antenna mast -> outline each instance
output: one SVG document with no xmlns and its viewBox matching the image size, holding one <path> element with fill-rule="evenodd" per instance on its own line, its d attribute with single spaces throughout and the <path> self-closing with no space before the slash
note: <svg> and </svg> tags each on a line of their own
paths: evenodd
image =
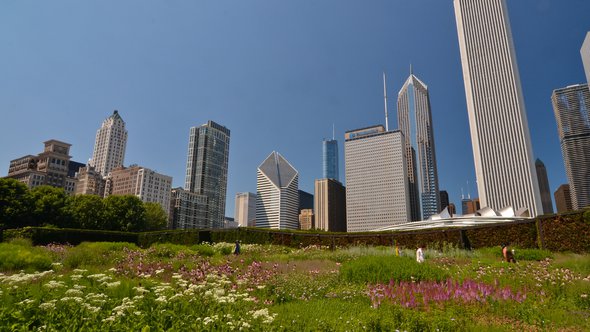
<svg viewBox="0 0 590 332">
<path fill-rule="evenodd" d="M 383 82 L 384 96 L 384 100 L 385 118 L 385 123 L 386 131 L 390 131 L 388 129 L 388 111 L 387 102 L 386 83 L 386 76 L 384 71 L 383 73 Z"/>
</svg>

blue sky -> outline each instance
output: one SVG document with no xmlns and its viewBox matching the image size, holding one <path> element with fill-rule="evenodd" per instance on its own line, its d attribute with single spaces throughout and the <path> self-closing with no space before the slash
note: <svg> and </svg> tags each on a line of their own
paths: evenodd
<svg viewBox="0 0 590 332">
<path fill-rule="evenodd" d="M 300 189 L 313 193 L 313 180 L 321 176 L 321 139 L 331 136 L 334 122 L 341 153 L 341 177 L 344 177 L 343 136 L 345 131 L 384 122 L 381 71 L 388 74 L 390 128 L 397 128 L 395 99 L 413 64 L 414 72 L 430 89 L 440 187 L 449 191 L 452 202 L 459 203 L 462 188 L 476 197 L 474 168 L 452 0 L 383 0 L 361 1 L 336 0 L 94 1 L 41 1 L 5 0 L 0 3 L 0 175 L 6 175 L 10 161 L 24 155 L 41 153 L 45 139 L 58 139 L 72 144 L 71 153 L 74 161 L 86 162 L 91 156 L 97 128 L 117 108 L 126 123 L 129 134 L 125 164 L 135 163 L 174 177 L 174 186 L 183 186 L 189 128 L 213 120 L 231 129 L 228 193 L 226 215 L 233 216 L 235 193 L 256 190 L 256 167 L 274 150 L 279 152 L 300 172 Z M 590 0 L 507 0 L 535 155 L 546 163 L 552 192 L 566 180 L 550 97 L 553 89 L 586 82 L 579 50 L 590 25 Z"/>
</svg>

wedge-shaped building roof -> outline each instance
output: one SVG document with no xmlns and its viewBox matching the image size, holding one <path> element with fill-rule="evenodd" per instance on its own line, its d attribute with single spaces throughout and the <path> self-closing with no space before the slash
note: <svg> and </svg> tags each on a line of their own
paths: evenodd
<svg viewBox="0 0 590 332">
<path fill-rule="evenodd" d="M 298 174 L 297 170 L 295 170 L 287 160 L 277 152 L 273 151 L 263 162 L 259 167 L 259 169 L 272 183 L 275 187 L 280 188 L 284 188 L 288 186 L 295 179 Z"/>
</svg>

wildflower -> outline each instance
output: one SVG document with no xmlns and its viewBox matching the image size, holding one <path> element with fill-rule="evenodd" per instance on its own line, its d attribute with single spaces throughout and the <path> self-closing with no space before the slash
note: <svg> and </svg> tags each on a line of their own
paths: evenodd
<svg viewBox="0 0 590 332">
<path fill-rule="evenodd" d="M 109 289 L 115 288 L 119 286 L 122 283 L 119 281 L 114 281 L 116 282 L 106 283 L 105 282 L 105 286 Z"/>
<path fill-rule="evenodd" d="M 76 289 L 68 289 L 65 293 L 65 295 L 70 296 L 82 296 L 83 294 L 84 293 L 80 290 Z"/>
</svg>

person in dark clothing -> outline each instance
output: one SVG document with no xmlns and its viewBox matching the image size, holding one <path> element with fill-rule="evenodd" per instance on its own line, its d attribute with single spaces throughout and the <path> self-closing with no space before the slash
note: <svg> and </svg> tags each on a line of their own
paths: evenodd
<svg viewBox="0 0 590 332">
<path fill-rule="evenodd" d="M 240 253 L 241 248 L 240 247 L 240 241 L 238 240 L 236 240 L 235 244 L 235 248 L 234 253 L 235 255 L 239 255 Z"/>
<path fill-rule="evenodd" d="M 515 260 L 513 251 L 509 249 L 509 248 L 508 244 L 503 244 L 502 247 L 502 253 L 505 261 L 511 263 L 516 263 L 516 260 Z"/>
</svg>

